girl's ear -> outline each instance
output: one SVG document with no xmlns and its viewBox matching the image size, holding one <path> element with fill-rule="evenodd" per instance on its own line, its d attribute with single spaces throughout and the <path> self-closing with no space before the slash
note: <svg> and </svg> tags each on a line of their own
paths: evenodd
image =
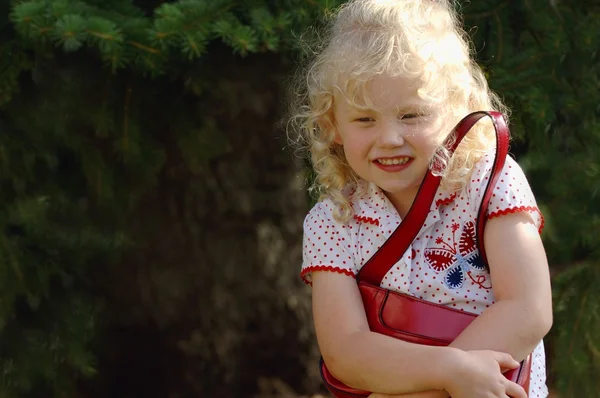
<svg viewBox="0 0 600 398">
<path fill-rule="evenodd" d="M 337 128 L 335 130 L 334 143 L 339 144 L 337 145 L 343 146 L 343 142 L 340 134 Z"/>
</svg>

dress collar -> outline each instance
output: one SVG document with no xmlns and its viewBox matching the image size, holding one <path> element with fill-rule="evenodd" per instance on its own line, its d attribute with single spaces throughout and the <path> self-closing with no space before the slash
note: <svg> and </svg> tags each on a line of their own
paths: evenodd
<svg viewBox="0 0 600 398">
<path fill-rule="evenodd" d="M 351 195 L 351 200 L 353 204 L 354 215 L 353 219 L 361 223 L 365 223 L 380 226 L 384 226 L 384 218 L 388 219 L 391 217 L 396 220 L 402 220 L 397 211 L 382 190 L 373 183 L 361 181 Z M 440 218 L 440 207 L 447 205 L 453 202 L 456 197 L 456 193 L 447 191 L 440 187 L 437 192 L 424 225 L 429 225 Z"/>
</svg>

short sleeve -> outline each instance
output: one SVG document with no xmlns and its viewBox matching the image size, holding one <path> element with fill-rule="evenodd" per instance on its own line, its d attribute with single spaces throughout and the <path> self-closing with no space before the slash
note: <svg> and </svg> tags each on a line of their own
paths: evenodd
<svg viewBox="0 0 600 398">
<path fill-rule="evenodd" d="M 512 213 L 523 212 L 529 213 L 533 221 L 541 234 L 544 224 L 544 219 L 542 214 L 537 205 L 534 195 L 523 171 L 517 162 L 510 156 L 508 156 L 503 169 L 498 179 L 488 206 L 487 214 L 488 219 Z M 470 186 L 471 196 L 475 198 L 474 204 L 479 207 L 488 181 L 490 177 L 494 159 L 494 153 L 489 153 L 481 159 L 472 176 Z"/>
<path fill-rule="evenodd" d="M 352 245 L 350 235 L 346 226 L 336 221 L 333 217 L 333 204 L 327 200 L 318 203 L 314 206 L 304 220 L 303 251 L 303 262 L 301 272 L 302 279 L 308 284 L 312 283 L 311 275 L 313 271 L 329 271 L 356 277 L 357 269 L 351 249 Z"/>
</svg>

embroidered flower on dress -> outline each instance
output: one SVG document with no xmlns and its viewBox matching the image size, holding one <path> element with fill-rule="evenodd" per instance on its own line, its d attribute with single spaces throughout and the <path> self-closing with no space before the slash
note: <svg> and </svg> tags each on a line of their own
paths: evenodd
<svg viewBox="0 0 600 398">
<path fill-rule="evenodd" d="M 477 285 L 482 288 L 487 289 L 492 287 L 484 285 L 488 277 L 481 274 L 485 268 L 478 251 L 476 247 L 475 224 L 471 221 L 465 223 L 462 228 L 457 251 L 456 246 L 455 232 L 460 230 L 460 224 L 454 223 L 451 225 L 453 245 L 446 242 L 440 237 L 436 238 L 435 243 L 438 247 L 425 249 L 424 254 L 427 263 L 431 269 L 438 273 L 446 271 L 444 278 L 444 282 L 450 289 L 457 289 L 462 287 L 467 276 Z M 475 276 L 473 272 L 478 273 Z"/>
</svg>

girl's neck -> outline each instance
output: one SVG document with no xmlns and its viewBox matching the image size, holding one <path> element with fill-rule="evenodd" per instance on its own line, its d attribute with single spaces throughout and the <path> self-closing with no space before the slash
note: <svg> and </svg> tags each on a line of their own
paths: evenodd
<svg viewBox="0 0 600 398">
<path fill-rule="evenodd" d="M 419 190 L 419 185 L 409 191 L 404 192 L 401 194 L 397 194 L 389 193 L 384 191 L 384 193 L 388 199 L 392 204 L 402 219 L 404 218 L 410 209 Z"/>
</svg>

